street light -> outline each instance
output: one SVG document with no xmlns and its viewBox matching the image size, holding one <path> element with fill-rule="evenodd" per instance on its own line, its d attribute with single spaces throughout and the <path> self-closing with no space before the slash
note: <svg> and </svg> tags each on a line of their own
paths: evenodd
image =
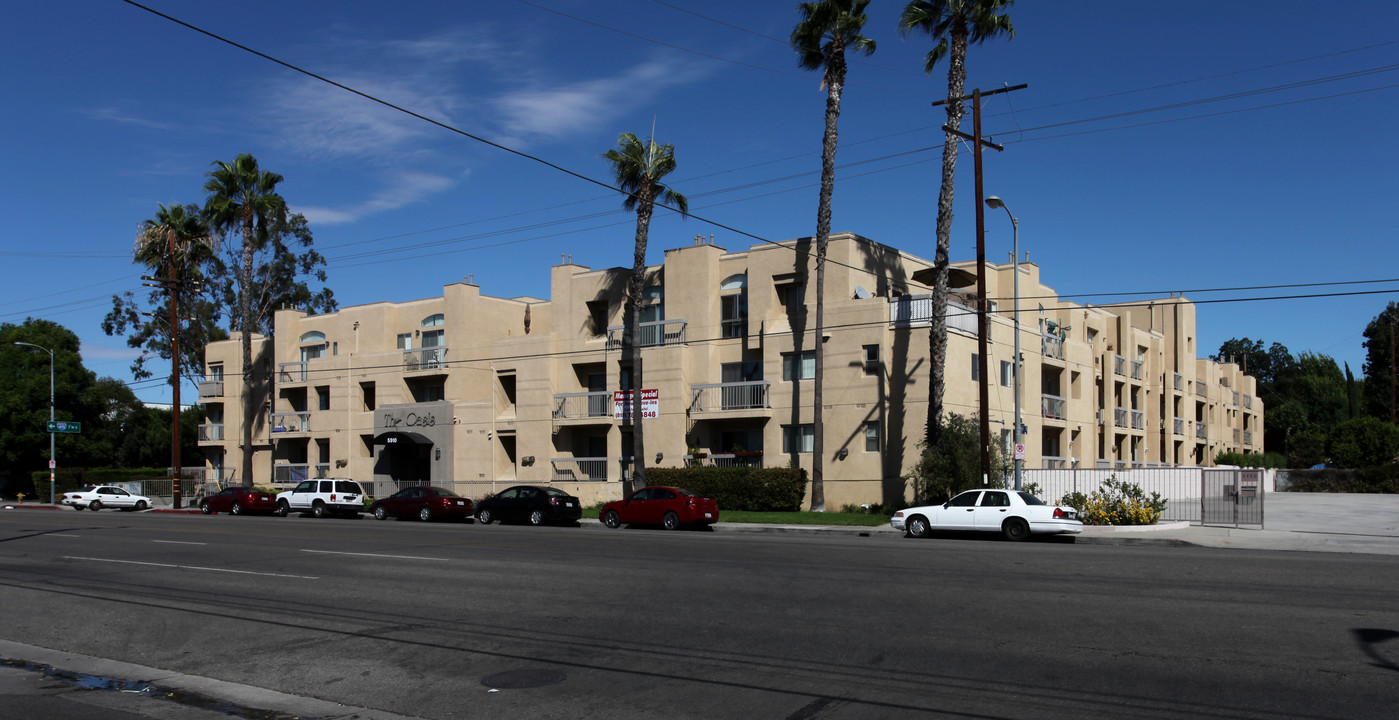
<svg viewBox="0 0 1399 720">
<path fill-rule="evenodd" d="M 54 406 L 54 355 L 52 350 L 39 345 L 25 342 L 15 341 L 14 345 L 36 348 L 47 352 L 50 356 L 50 425 L 55 421 Z M 55 476 L 56 462 L 54 432 L 50 426 L 50 468 L 50 505 L 55 502 Z"/>
<path fill-rule="evenodd" d="M 998 196 L 990 196 L 984 199 L 987 207 L 1004 209 L 1012 222 L 1013 228 L 1013 263 L 1014 305 L 1013 309 L 1014 339 L 1013 373 L 1014 381 L 1015 413 L 1013 435 L 1013 442 L 1017 447 L 1022 443 L 1021 430 L 1022 426 L 1021 407 L 1021 377 L 1020 346 L 1018 274 L 1018 220 Z M 1017 456 L 1014 460 L 1014 484 L 1017 491 L 1023 490 L 1023 460 Z"/>
</svg>

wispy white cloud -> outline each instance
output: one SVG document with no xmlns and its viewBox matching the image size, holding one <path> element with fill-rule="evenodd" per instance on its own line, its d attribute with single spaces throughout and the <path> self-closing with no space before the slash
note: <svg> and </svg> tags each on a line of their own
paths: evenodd
<svg viewBox="0 0 1399 720">
<path fill-rule="evenodd" d="M 176 125 L 130 114 L 115 107 L 97 107 L 84 109 L 83 113 L 89 117 L 98 120 L 140 127 L 151 130 L 162 131 L 171 131 L 177 129 Z"/>
<path fill-rule="evenodd" d="M 302 213 L 310 223 L 328 225 L 350 223 L 373 214 L 397 209 L 415 203 L 428 201 L 429 196 L 446 191 L 457 184 L 456 180 L 439 175 L 417 172 L 403 172 L 395 176 L 387 187 L 382 189 L 367 201 L 341 208 L 308 206 L 294 207 L 293 211 Z"/>
</svg>

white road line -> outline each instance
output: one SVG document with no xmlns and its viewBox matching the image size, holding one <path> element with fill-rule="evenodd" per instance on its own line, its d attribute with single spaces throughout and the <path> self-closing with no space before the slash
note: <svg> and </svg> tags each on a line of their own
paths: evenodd
<svg viewBox="0 0 1399 720">
<path fill-rule="evenodd" d="M 301 552 L 317 554 L 329 554 L 353 556 L 381 558 L 390 559 L 404 559 L 434 561 L 447 561 L 447 558 L 438 558 L 415 556 L 347 552 L 302 549 Z"/>
<path fill-rule="evenodd" d="M 139 565 L 146 566 L 194 570 L 230 573 L 237 574 L 314 580 L 319 578 L 315 576 L 306 576 L 227 569 L 196 566 L 189 566 L 148 562 L 75 556 L 64 556 L 64 559 Z"/>
<path fill-rule="evenodd" d="M 65 534 L 51 533 L 47 535 L 50 537 L 79 538 L 83 536 L 71 534 Z"/>
<path fill-rule="evenodd" d="M 207 545 L 207 543 L 201 542 L 179 541 L 159 540 L 151 540 L 155 543 L 172 544 L 193 545 L 202 546 Z"/>
</svg>

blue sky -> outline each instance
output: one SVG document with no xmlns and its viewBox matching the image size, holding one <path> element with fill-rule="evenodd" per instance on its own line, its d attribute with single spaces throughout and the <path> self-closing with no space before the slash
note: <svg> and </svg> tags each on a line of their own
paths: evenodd
<svg viewBox="0 0 1399 720">
<path fill-rule="evenodd" d="M 1020 241 L 1048 285 L 1080 302 L 1110 302 L 1182 291 L 1196 301 L 1380 291 L 1376 294 L 1200 304 L 1199 345 L 1207 354 L 1228 338 L 1248 336 L 1334 357 L 1361 373 L 1363 328 L 1399 291 L 1399 283 L 1360 283 L 1399 276 L 1394 229 L 1399 151 L 1392 120 L 1399 105 L 1399 3 L 1335 0 L 1320 17 L 1314 3 L 1299 0 L 1053 3 L 1024 0 L 1011 10 L 1018 36 L 971 49 L 968 88 L 1030 87 L 986 100 L 984 130 L 1007 148 L 985 156 L 985 193 L 1002 196 L 1020 221 Z M 340 305 L 430 297 L 470 274 L 487 295 L 548 297 L 549 266 L 565 254 L 594 268 L 630 265 L 634 220 L 608 190 L 365 100 L 117 0 L 73 0 L 11 7 L 0 30 L 3 160 L 0 182 L 0 323 L 49 318 L 80 334 L 87 367 L 126 381 L 134 351 L 99 329 L 113 293 L 144 290 L 128 254 L 139 224 L 162 203 L 201 203 L 209 164 L 246 152 L 286 178 L 279 188 L 293 209 L 308 216 Z M 339 1 L 198 3 L 150 0 L 158 11 L 408 109 L 604 182 L 610 179 L 601 155 L 627 130 L 675 145 L 678 168 L 671 178 L 696 215 L 773 241 L 814 234 L 824 98 L 818 75 L 800 70 L 785 41 L 797 19 L 795 3 L 713 0 L 698 7 L 675 0 L 432 2 Z M 903 2 L 873 0 L 866 29 L 878 52 L 851 62 L 842 115 L 833 226 L 931 258 L 944 115 L 929 103 L 945 95 L 945 67 L 922 74 L 927 37 L 900 38 L 894 28 Z M 697 219 L 658 213 L 651 228 L 650 261 L 702 234 L 733 251 L 754 242 Z M 952 259 L 975 258 L 972 162 L 965 151 L 959 163 Z M 998 211 L 987 215 L 987 258 L 1004 262 L 1011 247 L 1010 222 Z M 169 402 L 168 384 L 135 383 L 142 399 Z M 1333 286 L 1216 292 L 1209 289 L 1333 282 Z"/>
</svg>

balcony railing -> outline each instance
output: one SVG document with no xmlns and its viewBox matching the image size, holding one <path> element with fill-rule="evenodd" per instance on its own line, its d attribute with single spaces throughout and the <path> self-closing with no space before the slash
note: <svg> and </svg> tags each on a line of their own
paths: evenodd
<svg viewBox="0 0 1399 720">
<path fill-rule="evenodd" d="M 1131 429 L 1141 430 L 1145 430 L 1145 412 L 1141 410 L 1132 409 L 1131 412 Z"/>
<path fill-rule="evenodd" d="M 1072 469 L 1077 463 L 1071 458 L 1051 456 L 1042 456 L 1042 469 Z"/>
<path fill-rule="evenodd" d="M 304 433 L 310 431 L 309 423 L 311 412 L 292 412 L 288 413 L 271 413 L 271 433 Z"/>
<path fill-rule="evenodd" d="M 1208 438 L 1207 429 L 1207 424 L 1202 421 L 1196 421 L 1195 426 L 1195 434 L 1197 439 L 1205 440 Z"/>
<path fill-rule="evenodd" d="M 1253 396 L 1246 394 L 1243 397 L 1243 407 L 1246 409 L 1252 409 L 1253 403 Z"/>
<path fill-rule="evenodd" d="M 574 458 L 553 458 L 550 461 L 552 469 L 551 481 L 556 482 L 601 482 L 607 480 L 607 465 L 608 459 L 604 457 L 590 457 Z"/>
<path fill-rule="evenodd" d="M 687 321 L 682 319 L 674 319 L 639 323 L 640 345 L 646 347 L 677 345 L 687 342 L 685 336 Z M 607 329 L 606 350 L 618 350 L 630 344 L 629 339 L 625 338 L 626 326 L 612 326 Z"/>
<path fill-rule="evenodd" d="M 1250 430 L 1243 430 L 1243 444 L 1246 446 L 1253 446 L 1253 432 Z"/>
<path fill-rule="evenodd" d="M 1231 391 L 1232 395 L 1233 405 L 1236 407 L 1240 406 L 1241 394 L 1237 391 Z"/>
<path fill-rule="evenodd" d="M 224 382 L 221 380 L 206 380 L 198 382 L 198 398 L 221 398 L 224 394 Z"/>
<path fill-rule="evenodd" d="M 740 454 L 729 453 L 725 454 L 715 454 L 708 457 L 714 467 L 742 467 L 763 468 L 763 455 L 760 451 Z"/>
<path fill-rule="evenodd" d="M 714 384 L 692 385 L 692 401 L 690 407 L 691 412 L 702 412 L 765 409 L 769 407 L 769 381 L 747 381 Z"/>
<path fill-rule="evenodd" d="M 278 376 L 277 381 L 280 383 L 294 383 L 307 381 L 308 377 L 307 368 L 308 364 L 305 360 L 300 362 L 280 363 L 278 366 Z"/>
<path fill-rule="evenodd" d="M 445 346 L 431 346 L 419 348 L 403 350 L 403 360 L 405 371 L 410 372 L 435 371 L 442 370 L 447 367 L 446 356 L 449 348 Z"/>
<path fill-rule="evenodd" d="M 221 423 L 214 424 L 198 424 L 198 442 L 216 442 L 225 440 L 224 429 L 224 425 Z"/>
<path fill-rule="evenodd" d="M 1129 418 L 1130 414 L 1128 408 L 1120 407 L 1114 407 L 1114 426 L 1125 428 L 1129 426 Z"/>
<path fill-rule="evenodd" d="M 1062 360 L 1064 356 L 1063 340 L 1056 335 L 1042 335 L 1042 356 Z"/>
<path fill-rule="evenodd" d="M 1130 377 L 1135 380 L 1143 380 L 1143 370 L 1144 362 L 1141 360 L 1131 360 L 1131 372 Z"/>
<path fill-rule="evenodd" d="M 281 484 L 294 484 L 308 479 L 323 478 L 328 476 L 330 469 L 330 463 L 302 463 L 298 464 L 273 464 L 273 482 Z"/>
<path fill-rule="evenodd" d="M 1196 380 L 1195 383 L 1195 392 L 1198 397 L 1207 397 L 1207 385 L 1204 381 Z"/>
<path fill-rule="evenodd" d="M 1114 375 L 1126 376 L 1126 358 L 1121 355 L 1114 355 Z"/>
<path fill-rule="evenodd" d="M 1055 419 L 1061 420 L 1066 419 L 1066 402 L 1065 398 L 1059 396 L 1048 394 L 1042 394 L 1042 408 L 1041 413 L 1044 418 Z"/>
<path fill-rule="evenodd" d="M 1173 434 L 1182 436 L 1185 434 L 1184 425 L 1184 419 L 1177 417 L 1173 419 Z"/>
<path fill-rule="evenodd" d="M 930 324 L 932 316 L 932 300 L 930 294 L 906 295 L 889 298 L 890 318 L 890 327 L 910 327 Z M 963 305 L 949 301 L 945 313 L 947 327 L 975 335 L 977 331 L 977 316 L 975 311 Z"/>
<path fill-rule="evenodd" d="M 1174 377 L 1174 382 L 1173 386 L 1176 391 L 1182 391 L 1184 382 L 1182 373 L 1177 372 L 1173 373 Z"/>
<path fill-rule="evenodd" d="M 554 395 L 555 404 L 553 414 L 554 419 L 559 420 L 586 419 L 590 418 L 611 419 L 613 415 L 613 396 L 611 392 L 602 391 L 596 392 L 558 394 Z"/>
</svg>

